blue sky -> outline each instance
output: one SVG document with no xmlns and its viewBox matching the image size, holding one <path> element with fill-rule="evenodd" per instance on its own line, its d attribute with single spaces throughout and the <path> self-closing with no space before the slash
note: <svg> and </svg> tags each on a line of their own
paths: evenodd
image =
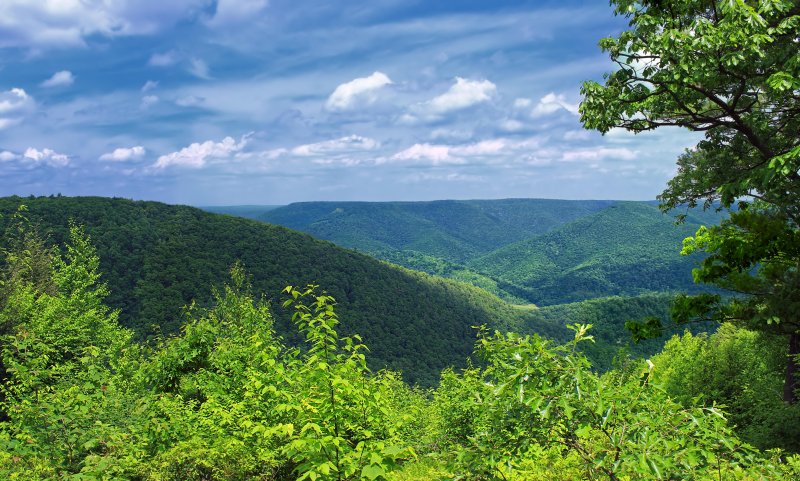
<svg viewBox="0 0 800 481">
<path fill-rule="evenodd" d="M 374 0 L 369 2 L 261 0 L 60 0 L 56 2 L 4 0 L 0 3 L 0 195 L 103 195 L 199 205 L 244 204 L 279 204 L 308 200 L 415 200 L 507 197 L 653 199 L 675 171 L 675 157 L 698 140 L 697 135 L 673 129 L 637 135 L 615 130 L 605 136 L 582 129 L 577 113 L 581 81 L 599 78 L 613 66 L 597 46 L 598 39 L 619 33 L 627 24 L 601 1 L 444 1 Z"/>
</svg>

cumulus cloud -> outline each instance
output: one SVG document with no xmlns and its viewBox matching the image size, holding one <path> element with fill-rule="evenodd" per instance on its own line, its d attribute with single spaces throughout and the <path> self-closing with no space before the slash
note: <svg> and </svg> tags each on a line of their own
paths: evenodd
<svg viewBox="0 0 800 481">
<path fill-rule="evenodd" d="M 626 148 L 615 148 L 600 147 L 596 148 L 590 148 L 565 151 L 562 156 L 563 161 L 590 161 L 606 159 L 632 160 L 637 158 L 637 152 Z"/>
<path fill-rule="evenodd" d="M 113 152 L 102 154 L 99 158 L 99 160 L 107 161 L 122 162 L 140 159 L 145 155 L 146 151 L 141 145 L 128 148 L 116 148 Z"/>
<path fill-rule="evenodd" d="M 50 88 L 64 86 L 68 86 L 73 84 L 75 78 L 71 71 L 67 70 L 63 70 L 55 73 L 48 79 L 42 82 L 39 86 L 46 88 Z"/>
<path fill-rule="evenodd" d="M 487 80 L 476 81 L 457 77 L 456 82 L 448 91 L 424 104 L 424 108 L 428 113 L 436 115 L 445 113 L 470 107 L 490 100 L 492 95 L 496 92 L 496 85 Z"/>
<path fill-rule="evenodd" d="M 297 146 L 291 150 L 291 154 L 299 156 L 312 156 L 373 150 L 379 147 L 380 143 L 373 139 L 356 135 L 352 135 L 337 139 Z"/>
<path fill-rule="evenodd" d="M 367 77 L 357 78 L 351 81 L 339 85 L 329 97 L 326 103 L 326 109 L 333 111 L 338 111 L 347 110 L 361 103 L 372 104 L 377 98 L 377 91 L 386 86 L 392 84 L 391 79 L 384 73 L 377 71 Z"/>
<path fill-rule="evenodd" d="M 526 128 L 525 124 L 515 119 L 505 119 L 499 123 L 500 129 L 509 132 L 518 132 Z"/>
<path fill-rule="evenodd" d="M 347 166 L 358 165 L 370 160 L 364 156 L 364 153 L 380 148 L 380 142 L 374 139 L 357 135 L 351 135 L 335 139 L 300 145 L 290 148 L 277 148 L 259 152 L 243 153 L 238 155 L 239 158 L 255 158 L 263 160 L 272 160 L 280 158 L 306 159 L 315 164 L 339 164 Z"/>
<path fill-rule="evenodd" d="M 67 155 L 59 153 L 47 148 L 40 150 L 30 147 L 22 154 L 21 159 L 25 162 L 36 164 L 44 164 L 55 167 L 60 167 L 67 166 L 70 161 L 69 157 Z"/>
<path fill-rule="evenodd" d="M 424 143 L 425 144 L 416 144 L 404 150 L 393 155 L 390 160 L 398 161 L 421 160 L 425 160 L 430 161 L 434 166 L 442 163 L 462 163 L 462 160 L 453 158 L 450 154 L 451 147 L 447 145 L 440 145 Z"/>
<path fill-rule="evenodd" d="M 575 115 L 578 115 L 578 105 L 574 104 L 568 103 L 564 95 L 551 92 L 541 98 L 531 113 L 533 117 L 540 117 L 552 114 L 560 110 L 564 110 Z"/>
<path fill-rule="evenodd" d="M 237 24 L 250 21 L 263 10 L 268 6 L 268 0 L 217 0 L 215 13 L 206 23 L 212 27 L 228 27 Z"/>
<path fill-rule="evenodd" d="M 34 100 L 26 93 L 24 89 L 18 88 L 13 88 L 4 92 L 0 92 L 0 130 L 4 129 L 21 122 L 28 113 L 34 109 Z"/>
<path fill-rule="evenodd" d="M 95 35 L 110 37 L 132 35 L 151 34 L 170 27 L 180 20 L 194 15 L 207 4 L 207 0 L 165 0 L 66 1 L 3 0 L 0 4 L 0 47 L 53 47 L 58 48 L 84 45 L 86 38 Z"/>
<path fill-rule="evenodd" d="M 387 158 L 378 159 L 378 163 L 413 161 L 426 161 L 433 165 L 448 164 L 461 164 L 466 163 L 468 158 L 481 158 L 486 159 L 503 157 L 523 151 L 537 148 L 540 144 L 540 140 L 536 138 L 516 141 L 503 138 L 485 140 L 468 144 L 457 145 L 418 143 Z"/>
<path fill-rule="evenodd" d="M 0 162 L 8 162 L 20 158 L 20 156 L 19 155 L 9 151 L 0 151 Z"/>
<path fill-rule="evenodd" d="M 242 136 L 239 142 L 231 137 L 225 137 L 221 142 L 214 142 L 210 140 L 202 143 L 194 143 L 178 151 L 163 155 L 159 157 L 152 167 L 156 170 L 162 170 L 168 167 L 172 166 L 196 168 L 202 168 L 211 160 L 216 160 L 227 159 L 232 155 L 242 150 L 247 144 L 249 140 L 250 134 Z"/>
<path fill-rule="evenodd" d="M 514 102 L 513 106 L 518 109 L 529 108 L 532 104 L 532 100 L 528 98 L 517 98 Z"/>
</svg>

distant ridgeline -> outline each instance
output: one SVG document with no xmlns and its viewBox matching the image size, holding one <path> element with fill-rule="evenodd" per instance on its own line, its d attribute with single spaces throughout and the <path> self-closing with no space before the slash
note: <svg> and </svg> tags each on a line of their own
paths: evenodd
<svg viewBox="0 0 800 481">
<path fill-rule="evenodd" d="M 440 370 L 448 366 L 463 366 L 473 349 L 476 325 L 486 324 L 491 328 L 537 334 L 562 340 L 569 336 L 565 322 L 593 322 L 598 343 L 587 352 L 598 368 L 608 367 L 618 348 L 628 343 L 624 320 L 653 314 L 665 318 L 669 295 L 648 295 L 633 298 L 619 297 L 535 309 L 526 304 L 535 298 L 537 277 L 509 269 L 516 277 L 503 280 L 496 274 L 464 268 L 464 264 L 484 267 L 495 253 L 491 246 L 526 249 L 529 241 L 548 238 L 570 226 L 616 210 L 642 209 L 652 217 L 656 209 L 648 204 L 603 202 L 531 201 L 527 200 L 385 204 L 393 214 L 382 217 L 384 239 L 415 247 L 414 251 L 385 247 L 394 245 L 383 241 L 379 250 L 406 259 L 437 263 L 447 267 L 440 274 L 492 288 L 518 288 L 515 306 L 469 284 L 404 269 L 285 228 L 236 217 L 209 213 L 196 208 L 107 198 L 0 197 L 0 232 L 5 232 L 10 218 L 21 203 L 28 207 L 28 217 L 54 245 L 64 241 L 70 219 L 84 225 L 101 259 L 101 269 L 111 291 L 107 304 L 121 311 L 120 320 L 141 338 L 177 333 L 183 318 L 182 307 L 194 301 L 202 306 L 210 302 L 212 286 L 221 286 L 228 278 L 228 270 L 239 259 L 251 276 L 254 291 L 272 299 L 278 330 L 292 343 L 298 340 L 281 305 L 280 291 L 287 285 L 318 284 L 337 299 L 342 334 L 360 333 L 371 352 L 371 367 L 400 370 L 408 382 L 429 385 L 437 383 Z M 350 203 L 322 204 L 311 203 L 278 208 L 273 211 L 288 220 L 287 210 L 304 205 L 326 208 L 332 217 L 347 213 L 350 205 L 379 210 L 383 204 Z M 592 251 L 590 238 L 583 241 L 585 253 L 597 252 L 599 261 L 582 260 L 588 267 L 597 266 L 625 248 L 596 245 Z M 358 230 L 343 223 L 325 228 L 357 240 L 359 232 L 377 235 L 382 231 L 365 224 Z M 650 355 L 664 342 L 630 347 L 632 355 Z M 235 209 L 236 214 L 261 217 L 267 208 L 250 207 Z M 623 222 L 625 232 L 607 233 L 615 238 L 633 237 L 637 229 Z M 682 275 L 689 276 L 689 263 L 677 256 L 677 246 L 670 255 L 686 265 Z M 314 216 L 300 210 L 297 218 L 311 225 Z M 413 230 L 425 212 L 424 236 Z M 559 292 L 555 278 L 541 292 Z M 596 291 L 597 295 L 624 294 L 629 291 Z M 547 212 L 535 212 L 531 205 L 548 206 Z M 675 229 L 669 218 L 662 218 L 664 228 Z M 580 299 L 578 290 L 572 289 L 568 300 Z M 451 216 L 448 205 L 455 205 L 461 214 Z M 632 259 L 641 264 L 646 263 L 644 253 Z M 353 221 L 366 222 L 366 214 L 359 214 Z M 622 271 L 625 264 L 622 258 L 614 268 Z M 634 286 L 637 277 L 632 274 L 628 285 Z M 575 263 L 580 254 L 566 258 Z M 471 213 L 484 213 L 470 221 Z M 405 215 L 405 224 L 394 220 Z M 505 234 L 514 244 L 501 240 Z M 558 266 L 549 271 L 558 274 Z"/>
<path fill-rule="evenodd" d="M 694 234 L 700 225 L 717 223 L 721 215 L 712 210 L 694 209 L 688 212 L 684 223 L 676 226 L 673 216 L 662 214 L 654 202 L 584 201 L 533 199 L 488 200 L 413 202 L 304 202 L 276 208 L 215 207 L 213 211 L 245 216 L 298 230 L 409 268 L 469 282 L 516 304 L 553 305 L 609 296 L 633 296 L 646 293 L 695 290 L 690 271 L 697 259 L 679 256 L 682 239 Z"/>
</svg>

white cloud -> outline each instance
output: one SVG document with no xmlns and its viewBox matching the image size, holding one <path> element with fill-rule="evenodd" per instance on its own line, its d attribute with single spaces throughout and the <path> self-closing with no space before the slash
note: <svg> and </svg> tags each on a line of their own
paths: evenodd
<svg viewBox="0 0 800 481">
<path fill-rule="evenodd" d="M 153 90 L 158 86 L 159 82 L 157 81 L 148 80 L 142 87 L 140 91 L 144 93 Z"/>
<path fill-rule="evenodd" d="M 434 166 L 441 163 L 457 162 L 455 163 L 463 162 L 450 156 L 450 151 L 451 147 L 446 145 L 438 145 L 425 143 L 423 144 L 416 144 L 404 150 L 393 155 L 390 160 L 400 161 L 417 160 L 426 160 L 431 161 Z"/>
<path fill-rule="evenodd" d="M 50 88 L 64 86 L 68 86 L 74 83 L 75 78 L 71 71 L 66 70 L 62 70 L 55 73 L 48 79 L 42 82 L 39 86 L 46 88 Z"/>
<path fill-rule="evenodd" d="M 292 149 L 291 154 L 299 156 L 313 156 L 329 154 L 373 150 L 380 146 L 379 142 L 373 139 L 356 135 L 352 135 L 337 139 L 298 146 Z"/>
<path fill-rule="evenodd" d="M 514 145 L 513 145 L 504 139 L 490 139 L 467 145 L 455 147 L 452 149 L 455 154 L 466 156 L 479 156 L 496 155 L 502 153 L 510 148 L 514 148 Z"/>
<path fill-rule="evenodd" d="M 20 156 L 19 155 L 9 151 L 0 151 L 0 162 L 8 162 L 20 158 Z"/>
<path fill-rule="evenodd" d="M 252 21 L 253 18 L 268 6 L 268 0 L 217 0 L 215 14 L 206 23 L 212 27 L 229 27 L 235 24 Z"/>
<path fill-rule="evenodd" d="M 528 98 L 516 98 L 513 105 L 515 109 L 516 108 L 521 109 L 530 107 L 532 104 L 532 100 Z"/>
<path fill-rule="evenodd" d="M 501 121 L 499 125 L 501 129 L 507 132 L 517 132 L 525 129 L 525 124 L 515 119 L 506 119 Z"/>
<path fill-rule="evenodd" d="M 209 67 L 205 61 L 201 59 L 197 58 L 193 58 L 190 62 L 189 68 L 188 69 L 191 74 L 199 78 L 206 80 L 210 79 Z"/>
<path fill-rule="evenodd" d="M 380 148 L 380 142 L 371 138 L 355 135 L 351 135 L 335 139 L 307 144 L 299 145 L 292 148 L 277 148 L 265 151 L 242 153 L 236 155 L 237 159 L 247 159 L 274 160 L 279 158 L 308 159 L 315 164 L 338 164 L 348 166 L 360 165 L 366 161 L 371 160 L 364 157 L 363 153 Z"/>
<path fill-rule="evenodd" d="M 369 104 L 373 103 L 377 98 L 376 94 L 378 90 L 392 83 L 391 79 L 384 73 L 377 71 L 367 77 L 357 78 L 353 80 L 339 85 L 329 97 L 326 103 L 326 109 L 335 111 L 347 110 L 362 102 Z"/>
<path fill-rule="evenodd" d="M 226 137 L 220 142 L 214 142 L 210 140 L 202 143 L 194 143 L 176 152 L 160 156 L 152 167 L 156 170 L 162 170 L 171 166 L 198 168 L 204 167 L 209 160 L 217 160 L 229 158 L 231 155 L 241 151 L 247 144 L 249 140 L 250 134 L 241 137 L 238 143 L 231 137 Z"/>
<path fill-rule="evenodd" d="M 568 103 L 564 95 L 551 92 L 541 98 L 532 113 L 532 117 L 540 117 L 549 115 L 563 109 L 564 110 L 575 115 L 578 115 L 578 105 Z"/>
<path fill-rule="evenodd" d="M 390 162 L 405 161 L 429 161 L 432 165 L 447 164 L 463 164 L 470 158 L 478 158 L 484 161 L 494 163 L 506 156 L 515 156 L 522 152 L 534 150 L 540 147 L 542 140 L 536 137 L 524 140 L 511 140 L 504 138 L 489 139 L 469 144 L 456 145 L 419 143 L 399 152 L 388 158 L 381 158 L 375 161 L 379 164 Z"/>
<path fill-rule="evenodd" d="M 29 162 L 36 164 L 46 164 L 55 167 L 62 167 L 68 165 L 70 161 L 67 155 L 59 153 L 47 148 L 40 150 L 30 147 L 22 154 L 22 161 Z"/>
<path fill-rule="evenodd" d="M 84 45 L 87 37 L 98 34 L 108 37 L 149 34 L 164 30 L 183 18 L 189 18 L 206 5 L 208 0 L 117 0 L 113 1 L 93 0 L 60 0 L 42 1 L 20 0 L 1 0 L 0 9 L 0 47 L 6 46 L 27 48 L 34 47 L 52 47 L 59 48 Z"/>
<path fill-rule="evenodd" d="M 13 88 L 4 92 L 0 92 L 0 130 L 4 129 L 21 122 L 28 113 L 33 110 L 35 104 L 33 99 L 22 88 Z"/>
<path fill-rule="evenodd" d="M 562 160 L 567 161 L 600 160 L 609 158 L 623 160 L 632 160 L 637 158 L 637 152 L 626 148 L 614 148 L 601 147 L 597 148 L 590 148 L 565 151 L 562 155 Z"/>
<path fill-rule="evenodd" d="M 0 93 L 0 114 L 3 114 L 18 111 L 30 98 L 27 94 L 24 89 L 18 88 L 13 88 L 5 92 Z"/>
<path fill-rule="evenodd" d="M 151 66 L 164 67 L 173 65 L 179 61 L 178 54 L 174 51 L 168 51 L 163 53 L 156 53 L 152 54 L 147 64 Z"/>
<path fill-rule="evenodd" d="M 116 148 L 113 152 L 102 154 L 99 158 L 99 160 L 108 161 L 122 162 L 134 160 L 142 158 L 145 155 L 146 151 L 143 146 L 135 146 L 130 148 Z"/>
<path fill-rule="evenodd" d="M 457 77 L 456 82 L 448 91 L 441 95 L 436 97 L 422 105 L 423 110 L 430 114 L 437 115 L 446 113 L 451 111 L 463 109 L 490 100 L 492 95 L 496 92 L 496 85 L 487 80 L 476 81 Z"/>
</svg>

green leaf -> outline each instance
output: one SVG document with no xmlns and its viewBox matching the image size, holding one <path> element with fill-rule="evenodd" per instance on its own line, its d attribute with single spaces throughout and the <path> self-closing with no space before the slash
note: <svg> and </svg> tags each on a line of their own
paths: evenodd
<svg viewBox="0 0 800 481">
<path fill-rule="evenodd" d="M 385 477 L 386 472 L 383 466 L 379 464 L 372 464 L 364 467 L 361 474 L 362 478 L 365 478 L 369 480 L 374 480 L 380 477 Z"/>
</svg>

